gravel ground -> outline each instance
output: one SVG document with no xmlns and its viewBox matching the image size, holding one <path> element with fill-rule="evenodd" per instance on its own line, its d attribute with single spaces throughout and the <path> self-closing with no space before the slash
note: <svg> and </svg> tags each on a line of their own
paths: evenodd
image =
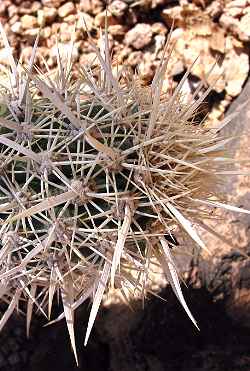
<svg viewBox="0 0 250 371">
<path fill-rule="evenodd" d="M 150 82 L 159 63 L 168 34 L 173 21 L 175 19 L 174 30 L 171 38 L 175 46 L 166 76 L 163 89 L 167 92 L 171 91 L 184 73 L 198 55 L 200 57 L 183 89 L 187 93 L 192 92 L 201 79 L 206 86 L 214 85 L 206 111 L 208 118 L 208 122 L 212 124 L 222 117 L 233 98 L 239 95 L 249 74 L 250 10 L 250 0 L 195 0 L 191 1 L 183 0 L 178 1 L 166 0 L 115 0 L 107 2 L 100 0 L 78 0 L 72 1 L 56 0 L 26 1 L 20 0 L 1 0 L 0 5 L 0 19 L 7 33 L 15 55 L 25 61 L 29 58 L 35 38 L 40 27 L 42 28 L 37 64 L 44 70 L 43 56 L 52 70 L 56 64 L 56 35 L 59 34 L 59 43 L 65 51 L 76 26 L 74 56 L 75 66 L 93 64 L 93 53 L 87 39 L 83 18 L 94 40 L 98 44 L 100 30 L 105 24 L 106 8 L 109 27 L 109 37 L 114 59 L 118 65 L 128 65 L 139 70 L 141 76 L 146 84 Z M 0 64 L 6 63 L 6 55 L 0 44 Z M 208 72 L 217 61 L 217 64 L 211 75 L 207 76 Z M 219 77 L 219 81 L 214 81 Z"/>
</svg>

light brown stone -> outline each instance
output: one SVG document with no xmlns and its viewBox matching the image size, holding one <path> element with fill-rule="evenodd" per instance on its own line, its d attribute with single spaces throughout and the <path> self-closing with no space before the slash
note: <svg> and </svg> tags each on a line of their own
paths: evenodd
<svg viewBox="0 0 250 371">
<path fill-rule="evenodd" d="M 21 17 L 21 22 L 23 29 L 30 29 L 36 27 L 38 25 L 37 18 L 33 16 L 29 15 L 25 15 Z"/>
<path fill-rule="evenodd" d="M 81 11 L 89 13 L 95 15 L 99 14 L 104 8 L 104 3 L 100 0 L 80 0 L 80 4 L 79 8 Z"/>
<path fill-rule="evenodd" d="M 76 29 L 81 29 L 85 30 L 86 27 L 87 25 L 87 28 L 90 32 L 93 29 L 94 25 L 94 18 L 87 13 L 81 12 L 79 12 L 77 16 L 78 18 L 77 24 L 76 25 Z M 86 24 L 86 26 L 85 27 L 85 22 Z"/>
<path fill-rule="evenodd" d="M 17 33 L 21 33 L 22 31 L 22 25 L 20 21 L 18 21 L 14 23 L 11 27 L 12 32 Z"/>
<path fill-rule="evenodd" d="M 239 28 L 241 34 L 240 35 L 240 39 L 243 41 L 250 41 L 250 7 L 249 9 L 249 13 L 246 14 L 240 19 Z"/>
<path fill-rule="evenodd" d="M 116 17 L 115 17 L 111 14 L 108 12 L 106 15 L 106 11 L 102 11 L 96 15 L 94 23 L 95 23 L 95 26 L 104 28 L 105 26 L 105 21 L 107 17 L 108 26 L 113 25 L 119 24 L 118 23 L 118 21 Z"/>
<path fill-rule="evenodd" d="M 156 34 L 164 34 L 164 36 L 167 32 L 167 29 L 165 25 L 161 22 L 155 22 L 157 23 L 153 23 L 151 27 L 153 33 Z"/>
<path fill-rule="evenodd" d="M 45 6 L 57 8 L 61 6 L 60 5 L 65 1 L 63 0 L 41 0 L 42 4 Z"/>
<path fill-rule="evenodd" d="M 64 22 L 65 22 L 71 25 L 75 24 L 77 20 L 77 14 L 71 14 L 63 18 Z"/>
<path fill-rule="evenodd" d="M 14 5 L 10 5 L 8 8 L 8 14 L 10 18 L 17 14 L 18 14 L 18 7 Z"/>
<path fill-rule="evenodd" d="M 243 48 L 239 49 L 234 49 L 229 46 L 228 50 L 225 56 L 222 66 L 225 72 L 226 90 L 230 96 L 235 97 L 241 92 L 243 85 L 246 80 L 248 76 L 249 70 L 249 56 L 247 52 Z M 229 36 L 227 42 L 228 44 L 232 43 Z"/>
<path fill-rule="evenodd" d="M 177 27 L 182 27 L 184 22 L 181 13 L 182 11 L 182 7 L 180 6 L 176 6 L 169 8 L 165 9 L 161 12 L 161 16 L 169 28 L 172 26 L 174 20 L 176 28 Z"/>
<path fill-rule="evenodd" d="M 55 19 L 57 15 L 57 11 L 55 8 L 45 7 L 41 10 L 38 10 L 37 15 L 38 24 L 42 26 L 46 25 L 47 24 L 51 24 Z"/>
<path fill-rule="evenodd" d="M 124 36 L 126 32 L 126 28 L 125 26 L 120 24 L 120 26 L 118 23 L 117 25 L 113 25 L 109 26 L 109 32 L 112 36 L 116 37 L 117 36 Z"/>
<path fill-rule="evenodd" d="M 62 18 L 66 17 L 71 14 L 75 13 L 75 6 L 73 2 L 68 2 L 64 4 L 58 9 L 58 15 Z"/>
<path fill-rule="evenodd" d="M 124 2 L 120 0 L 115 0 L 113 1 L 112 1 L 109 7 L 109 11 L 116 17 L 122 17 L 125 13 L 128 7 L 128 5 Z"/>
<path fill-rule="evenodd" d="M 149 24 L 141 23 L 139 24 L 138 24 L 129 31 L 127 33 L 125 37 L 125 44 L 133 46 L 136 50 L 142 49 L 146 46 L 152 41 L 152 37 L 153 35 L 151 27 Z"/>
</svg>

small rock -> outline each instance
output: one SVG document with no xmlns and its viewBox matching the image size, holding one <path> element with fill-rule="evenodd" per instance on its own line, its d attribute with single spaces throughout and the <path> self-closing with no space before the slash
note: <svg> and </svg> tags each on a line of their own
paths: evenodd
<svg viewBox="0 0 250 371">
<path fill-rule="evenodd" d="M 84 12 L 90 13 L 91 14 L 96 15 L 103 11 L 104 7 L 104 3 L 100 0 L 80 0 L 80 4 L 79 9 Z"/>
<path fill-rule="evenodd" d="M 240 33 L 239 38 L 243 41 L 250 41 L 250 10 L 249 13 L 245 14 L 240 20 L 239 27 Z"/>
<path fill-rule="evenodd" d="M 108 13 L 106 15 L 106 11 L 103 11 L 96 15 L 95 20 L 94 22 L 97 27 L 101 27 L 104 28 L 105 26 L 105 21 L 107 17 L 107 22 L 109 26 L 112 25 L 118 24 L 118 22 L 117 20 L 112 14 Z"/>
<path fill-rule="evenodd" d="M 175 27 L 183 27 L 184 21 L 182 15 L 182 7 L 180 6 L 176 6 L 169 8 L 165 9 L 161 12 L 161 16 L 169 28 L 172 26 L 174 20 Z"/>
<path fill-rule="evenodd" d="M 51 27 L 47 26 L 48 27 L 44 27 L 41 32 L 41 36 L 42 38 L 47 40 L 51 35 L 52 34 L 51 29 Z"/>
<path fill-rule="evenodd" d="M 21 15 L 31 15 L 37 12 L 38 9 L 41 8 L 41 4 L 37 1 L 22 1 L 18 7 L 18 13 Z"/>
<path fill-rule="evenodd" d="M 5 15 L 5 13 L 6 13 L 8 8 L 6 3 L 5 2 L 1 2 L 0 5 L 0 15 Z"/>
<path fill-rule="evenodd" d="M 38 10 L 42 8 L 42 6 L 40 2 L 41 1 L 32 1 L 31 9 L 32 13 L 36 13 Z"/>
<path fill-rule="evenodd" d="M 143 59 L 139 65 L 138 68 L 140 76 L 142 79 L 148 82 L 150 82 L 154 76 L 156 68 L 153 55 L 150 53 L 146 52 L 143 56 Z"/>
<path fill-rule="evenodd" d="M 226 91 L 230 96 L 235 97 L 242 91 L 242 87 L 248 76 L 249 70 L 249 56 L 246 50 L 245 51 L 241 45 L 241 47 L 233 48 L 232 40 L 230 36 L 228 36 L 226 42 L 226 50 L 225 57 L 223 61 L 222 65 L 225 75 L 226 87 Z"/>
<path fill-rule="evenodd" d="M 47 24 L 51 24 L 55 19 L 57 15 L 57 10 L 54 8 L 44 7 L 43 9 L 44 13 L 44 17 L 46 25 Z"/>
<path fill-rule="evenodd" d="M 84 12 L 91 13 L 92 9 L 92 1 L 90 0 L 80 0 L 79 9 L 79 10 Z"/>
<path fill-rule="evenodd" d="M 247 0 L 235 0 L 233 1 L 232 1 L 226 4 L 225 8 L 245 8 L 247 5 Z"/>
<path fill-rule="evenodd" d="M 26 29 L 23 33 L 22 35 L 27 43 L 31 45 L 33 45 L 37 36 L 39 32 L 39 28 L 33 28 L 29 29 Z"/>
<path fill-rule="evenodd" d="M 192 67 L 192 74 L 200 79 L 204 79 L 204 76 L 206 76 L 206 81 L 209 86 L 213 84 L 213 89 L 220 94 L 224 90 L 225 86 L 225 82 L 224 78 L 219 78 L 223 73 L 223 68 L 217 64 L 216 56 L 212 55 L 210 49 L 211 48 L 210 41 L 210 37 L 194 36 L 192 30 L 187 30 L 183 33 L 181 38 L 177 39 L 175 46 L 175 51 L 180 60 L 182 60 L 186 68 Z M 193 64 L 197 57 L 199 58 L 193 66 Z M 213 66 L 213 73 L 209 73 L 211 70 Z M 218 82 L 217 80 L 215 84 L 216 77 L 218 77 Z"/>
<path fill-rule="evenodd" d="M 22 23 L 19 21 L 15 22 L 11 27 L 11 30 L 12 32 L 20 34 L 21 33 L 23 29 L 22 27 Z"/>
<path fill-rule="evenodd" d="M 132 45 L 136 50 L 142 49 L 149 44 L 152 40 L 152 35 L 153 35 L 151 27 L 149 24 L 141 23 L 139 24 L 138 24 L 129 31 L 127 33 L 125 37 L 125 43 L 128 45 Z"/>
<path fill-rule="evenodd" d="M 154 48 L 155 50 L 154 51 L 156 57 L 162 49 L 163 51 L 166 42 L 166 38 L 165 35 L 159 34 L 160 35 L 156 35 L 154 39 L 155 43 L 155 48 Z"/>
<path fill-rule="evenodd" d="M 235 32 L 237 32 L 238 22 L 238 20 L 229 15 L 223 13 L 219 20 L 220 25 L 224 28 L 226 29 L 230 29 L 231 31 L 235 30 Z"/>
<path fill-rule="evenodd" d="M 110 4 L 109 8 L 110 12 L 116 17 L 122 17 L 125 13 L 128 7 L 128 5 L 124 2 L 120 0 L 115 0 Z"/>
<path fill-rule="evenodd" d="M 157 23 L 153 23 L 151 27 L 153 33 L 156 34 L 161 34 L 165 35 L 167 33 L 167 29 L 165 25 L 161 22 L 155 22 Z"/>
<path fill-rule="evenodd" d="M 127 30 L 125 26 L 120 24 L 116 24 L 118 25 L 113 25 L 109 26 L 109 32 L 112 36 L 117 37 L 119 37 L 124 36 Z"/>
<path fill-rule="evenodd" d="M 53 35 L 57 34 L 58 33 L 60 29 L 61 23 L 57 22 L 53 22 L 51 26 L 51 31 Z"/>
<path fill-rule="evenodd" d="M 37 26 L 38 25 L 37 18 L 33 16 L 29 15 L 25 15 L 21 17 L 21 22 L 23 29 L 31 29 Z"/>
<path fill-rule="evenodd" d="M 77 14 L 71 14 L 69 15 L 63 19 L 64 21 L 65 22 L 71 25 L 76 23 L 77 19 Z"/>
<path fill-rule="evenodd" d="M 18 14 L 18 7 L 14 5 L 10 5 L 8 8 L 8 14 L 10 18 L 17 14 Z"/>
<path fill-rule="evenodd" d="M 10 26 L 10 27 L 14 25 L 15 23 L 20 21 L 19 17 L 17 14 L 15 15 L 11 18 L 10 18 L 8 22 L 8 26 Z"/>
<path fill-rule="evenodd" d="M 168 0 L 151 0 L 152 2 L 152 9 L 156 8 L 157 6 L 161 6 L 166 4 L 167 2 L 168 4 Z"/>
<path fill-rule="evenodd" d="M 131 53 L 130 53 L 127 60 L 127 64 L 133 67 L 135 67 L 142 61 L 143 57 L 143 53 L 140 51 L 135 51 Z"/>
<path fill-rule="evenodd" d="M 75 40 L 77 32 L 74 33 L 74 25 L 69 25 L 68 23 L 64 22 L 60 24 L 60 40 L 64 43 L 65 43 L 71 40 L 72 34 L 74 37 Z"/>
<path fill-rule="evenodd" d="M 209 40 L 210 40 L 210 49 L 218 51 L 223 54 L 225 51 L 225 32 L 222 28 L 215 25 L 214 24 L 213 31 Z"/>
<path fill-rule="evenodd" d="M 94 25 L 94 18 L 87 13 L 83 12 L 79 12 L 77 16 L 78 18 L 77 24 L 76 25 L 76 29 L 81 29 L 85 30 L 85 29 L 87 25 L 87 29 L 90 31 L 91 31 Z M 86 22 L 86 26 L 85 25 Z"/>
<path fill-rule="evenodd" d="M 240 17 L 243 13 L 243 9 L 239 7 L 232 7 L 228 9 L 227 8 L 226 14 L 232 17 L 236 18 L 240 18 Z"/>
<path fill-rule="evenodd" d="M 213 20 L 217 19 L 222 15 L 223 11 L 223 6 L 221 1 L 217 1 L 215 0 L 206 8 L 206 12 L 212 19 Z"/>
<path fill-rule="evenodd" d="M 37 20 L 39 25 L 44 26 L 47 24 L 51 24 L 55 19 L 57 15 L 57 11 L 55 8 L 45 7 L 41 10 L 38 10 L 37 15 Z"/>
<path fill-rule="evenodd" d="M 243 10 L 243 14 L 247 14 L 250 13 L 250 0 L 249 1 L 249 5 L 245 8 Z"/>
<path fill-rule="evenodd" d="M 75 13 L 75 6 L 73 2 L 67 2 L 58 9 L 58 15 L 62 18 L 63 18 L 71 14 Z"/>
<path fill-rule="evenodd" d="M 61 6 L 60 5 L 65 1 L 63 0 L 41 0 L 41 1 L 44 6 L 57 8 Z"/>
<path fill-rule="evenodd" d="M 178 40 L 182 39 L 182 38 L 184 34 L 184 30 L 181 28 L 177 28 L 172 31 L 171 40 L 172 42 L 176 42 Z"/>
</svg>

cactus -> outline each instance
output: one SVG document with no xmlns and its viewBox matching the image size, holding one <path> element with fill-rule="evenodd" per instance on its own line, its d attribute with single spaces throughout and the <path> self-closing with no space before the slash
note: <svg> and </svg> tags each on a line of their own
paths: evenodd
<svg viewBox="0 0 250 371">
<path fill-rule="evenodd" d="M 22 65 L 14 60 L 5 34 L 1 26 L 1 32 L 8 55 L 10 68 L 2 72 L 0 94 L 0 157 L 0 299 L 7 304 L 7 308 L 0 321 L 1 330 L 15 309 L 19 309 L 26 315 L 28 336 L 33 312 L 41 312 L 50 323 L 66 318 L 72 347 L 77 361 L 74 333 L 74 311 L 90 297 L 92 302 L 85 340 L 87 342 L 104 294 L 112 289 L 119 289 L 126 299 L 128 294 L 145 297 L 149 288 L 150 274 L 157 264 L 161 266 L 176 295 L 193 323 L 198 326 L 187 306 L 181 290 L 174 255 L 186 248 L 176 241 L 176 232 L 187 240 L 193 240 L 198 248 L 206 248 L 194 227 L 211 216 L 211 209 L 222 206 L 233 211 L 245 212 L 249 211 L 224 204 L 225 196 L 218 193 L 218 187 L 225 175 L 234 174 L 228 167 L 235 161 L 226 154 L 226 146 L 233 138 L 223 138 L 218 132 L 230 119 L 224 120 L 217 129 L 207 129 L 202 124 L 196 125 L 197 111 L 212 88 L 202 93 L 203 83 L 199 84 L 191 98 L 183 96 L 182 87 L 191 71 L 187 71 L 172 95 L 161 93 L 170 53 L 168 40 L 160 65 L 150 86 L 143 86 L 138 75 L 134 74 L 127 68 L 114 72 L 108 45 L 107 30 L 101 37 L 100 50 L 89 37 L 99 65 L 98 69 L 79 67 L 77 79 L 73 79 L 71 55 L 62 56 L 58 47 L 58 64 L 56 74 L 42 73 L 34 63 L 39 37 L 37 37 L 29 65 Z M 57 318 L 51 320 L 51 311 L 56 297 L 60 297 L 64 312 Z"/>
</svg>

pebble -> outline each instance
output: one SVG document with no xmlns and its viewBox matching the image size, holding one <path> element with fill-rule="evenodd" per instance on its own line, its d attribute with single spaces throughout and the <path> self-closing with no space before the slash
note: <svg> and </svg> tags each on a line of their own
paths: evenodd
<svg viewBox="0 0 250 371">
<path fill-rule="evenodd" d="M 139 65 L 139 73 L 142 79 L 148 82 L 151 81 L 154 76 L 156 68 L 154 61 L 153 55 L 151 53 L 147 52 L 143 54 L 143 59 Z"/>
<path fill-rule="evenodd" d="M 239 28 L 240 32 L 241 32 L 240 36 L 240 40 L 249 42 L 250 40 L 250 8 L 248 8 L 249 10 L 249 12 L 242 17 L 240 21 Z"/>
<path fill-rule="evenodd" d="M 10 19 L 8 23 L 9 26 L 11 26 L 15 24 L 15 23 L 19 21 L 19 17 L 17 14 L 15 15 L 11 18 Z"/>
<path fill-rule="evenodd" d="M 42 26 L 42 27 L 46 25 L 47 24 L 51 24 L 55 19 L 57 15 L 57 11 L 55 8 L 45 7 L 41 10 L 38 10 L 37 14 L 37 18 L 38 24 Z"/>
<path fill-rule="evenodd" d="M 68 2 L 64 4 L 58 9 L 58 15 L 62 18 L 63 18 L 71 14 L 75 13 L 75 6 L 73 2 Z"/>
<path fill-rule="evenodd" d="M 85 30 L 87 25 L 87 28 L 90 32 L 93 29 L 94 25 L 94 18 L 90 15 L 87 13 L 83 12 L 79 12 L 78 15 L 78 20 L 76 25 L 76 29 L 81 29 Z M 86 22 L 86 27 L 85 25 Z"/>
<path fill-rule="evenodd" d="M 184 22 L 182 15 L 182 7 L 180 6 L 175 6 L 173 7 L 164 9 L 161 13 L 161 16 L 164 21 L 169 28 L 172 26 L 174 20 L 175 27 L 182 27 Z"/>
<path fill-rule="evenodd" d="M 18 7 L 14 5 L 12 5 L 8 7 L 8 14 L 10 18 L 15 15 L 18 14 Z"/>
<path fill-rule="evenodd" d="M 63 18 L 63 21 L 71 25 L 76 23 L 77 19 L 77 14 L 72 14 L 68 15 L 69 16 Z"/>
<path fill-rule="evenodd" d="M 22 27 L 22 23 L 19 21 L 15 22 L 11 27 L 11 31 L 15 33 L 21 33 L 23 28 Z"/>
<path fill-rule="evenodd" d="M 31 15 L 37 12 L 37 10 L 41 8 L 41 4 L 37 1 L 22 1 L 18 7 L 18 13 L 21 15 Z"/>
<path fill-rule="evenodd" d="M 109 32 L 112 36 L 117 37 L 115 36 L 119 37 L 124 36 L 126 32 L 126 27 L 123 25 L 118 24 L 116 25 L 110 25 L 109 28 Z"/>
<path fill-rule="evenodd" d="M 0 15 L 4 15 L 7 11 L 8 8 L 6 3 L 5 2 L 1 2 L 0 5 Z"/>
<path fill-rule="evenodd" d="M 63 0 L 41 0 L 42 4 L 45 6 L 57 8 L 61 6 L 60 5 L 65 1 Z"/>
<path fill-rule="evenodd" d="M 118 21 L 116 17 L 115 17 L 110 13 L 108 12 L 106 15 L 106 11 L 103 11 L 96 15 L 94 23 L 95 23 L 95 26 L 104 28 L 105 26 L 105 22 L 107 17 L 107 22 L 109 26 L 112 25 L 118 24 Z"/>
<path fill-rule="evenodd" d="M 134 27 L 130 30 L 127 33 L 125 37 L 125 43 L 132 46 L 136 49 L 138 50 L 142 49 L 149 44 L 152 40 L 153 32 L 152 34 L 152 29 L 150 25 L 145 23 L 139 23 Z"/>
<path fill-rule="evenodd" d="M 31 29 L 37 26 L 38 25 L 37 18 L 33 16 L 29 15 L 23 15 L 21 18 L 21 22 L 23 29 Z"/>
<path fill-rule="evenodd" d="M 122 17 L 125 13 L 128 8 L 128 5 L 124 2 L 120 0 L 115 0 L 110 4 L 109 9 L 109 11 L 116 17 Z"/>
<path fill-rule="evenodd" d="M 165 25 L 161 22 L 155 22 L 157 23 L 153 23 L 151 27 L 153 33 L 156 34 L 161 34 L 165 35 L 167 33 L 167 29 Z"/>
<path fill-rule="evenodd" d="M 93 15 L 96 15 L 103 11 L 104 7 L 104 2 L 103 2 L 100 0 L 80 0 L 80 4 L 79 8 L 81 11 L 89 13 Z"/>
</svg>

